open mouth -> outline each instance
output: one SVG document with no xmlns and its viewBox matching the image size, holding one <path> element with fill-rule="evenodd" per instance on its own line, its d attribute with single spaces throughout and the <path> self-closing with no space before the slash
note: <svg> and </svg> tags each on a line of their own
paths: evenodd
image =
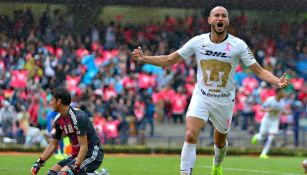
<svg viewBox="0 0 307 175">
<path fill-rule="evenodd" d="M 224 26 L 223 22 L 218 22 L 217 24 L 217 28 L 218 27 L 220 28 Z"/>
</svg>

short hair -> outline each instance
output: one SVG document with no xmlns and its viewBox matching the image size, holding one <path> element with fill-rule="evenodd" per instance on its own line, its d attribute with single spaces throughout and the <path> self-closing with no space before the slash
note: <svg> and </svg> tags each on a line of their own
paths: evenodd
<svg viewBox="0 0 307 175">
<path fill-rule="evenodd" d="M 71 101 L 71 97 L 69 92 L 64 88 L 57 88 L 55 89 L 54 89 L 51 93 L 53 97 L 57 100 L 58 99 L 60 99 L 63 105 L 70 105 Z"/>
<path fill-rule="evenodd" d="M 210 17 L 213 11 L 214 10 L 218 8 L 223 8 L 226 12 L 228 17 L 228 12 L 226 8 L 222 6 L 217 6 L 213 8 L 212 8 L 209 14 Z"/>
<path fill-rule="evenodd" d="M 284 90 L 283 88 L 279 87 L 277 88 L 276 89 L 276 93 L 278 93 Z"/>
</svg>

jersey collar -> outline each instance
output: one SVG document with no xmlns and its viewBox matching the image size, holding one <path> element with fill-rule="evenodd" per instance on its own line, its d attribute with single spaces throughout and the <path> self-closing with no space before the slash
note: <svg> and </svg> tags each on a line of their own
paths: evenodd
<svg viewBox="0 0 307 175">
<path fill-rule="evenodd" d="M 209 33 L 209 38 L 212 43 L 217 44 L 221 43 L 228 39 L 229 35 L 230 34 L 226 33 L 226 37 L 225 37 L 223 41 L 222 39 L 222 41 L 218 43 L 214 43 L 211 39 L 211 33 Z"/>
</svg>

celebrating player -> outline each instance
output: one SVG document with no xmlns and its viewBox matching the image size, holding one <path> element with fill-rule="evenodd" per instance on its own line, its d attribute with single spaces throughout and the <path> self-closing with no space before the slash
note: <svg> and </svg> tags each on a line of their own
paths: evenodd
<svg viewBox="0 0 307 175">
<path fill-rule="evenodd" d="M 147 63 L 163 67 L 172 65 L 190 57 L 194 53 L 197 61 L 197 81 L 188 109 L 186 116 L 186 128 L 185 141 L 183 145 L 181 156 L 181 175 L 191 175 L 196 158 L 196 145 L 199 134 L 202 128 L 209 119 L 213 124 L 215 128 L 214 135 L 214 147 L 215 155 L 213 159 L 212 175 L 222 175 L 222 169 L 221 164 L 227 151 L 228 143 L 226 138 L 230 128 L 234 106 L 235 90 L 235 82 L 234 78 L 237 66 L 240 60 L 247 66 L 261 79 L 280 87 L 286 87 L 289 83 L 284 74 L 280 79 L 268 71 L 262 68 L 255 60 L 249 48 L 244 41 L 227 33 L 227 28 L 229 24 L 228 12 L 224 7 L 218 6 L 211 10 L 208 21 L 211 26 L 211 32 L 197 36 L 188 41 L 182 48 L 168 55 L 152 56 L 144 56 L 140 47 L 133 50 L 132 54 L 134 61 L 142 63 Z"/>
</svg>

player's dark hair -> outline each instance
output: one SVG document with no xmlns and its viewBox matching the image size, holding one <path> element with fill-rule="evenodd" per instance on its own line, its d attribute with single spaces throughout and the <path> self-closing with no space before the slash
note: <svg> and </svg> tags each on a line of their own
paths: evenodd
<svg viewBox="0 0 307 175">
<path fill-rule="evenodd" d="M 278 93 L 284 90 L 282 89 L 284 88 L 279 87 L 277 88 L 276 89 L 276 93 Z"/>
<path fill-rule="evenodd" d="M 62 104 L 65 105 L 70 105 L 71 101 L 71 97 L 68 91 L 64 88 L 58 88 L 54 89 L 51 93 L 53 97 L 57 100 L 57 99 L 61 99 Z"/>
</svg>

